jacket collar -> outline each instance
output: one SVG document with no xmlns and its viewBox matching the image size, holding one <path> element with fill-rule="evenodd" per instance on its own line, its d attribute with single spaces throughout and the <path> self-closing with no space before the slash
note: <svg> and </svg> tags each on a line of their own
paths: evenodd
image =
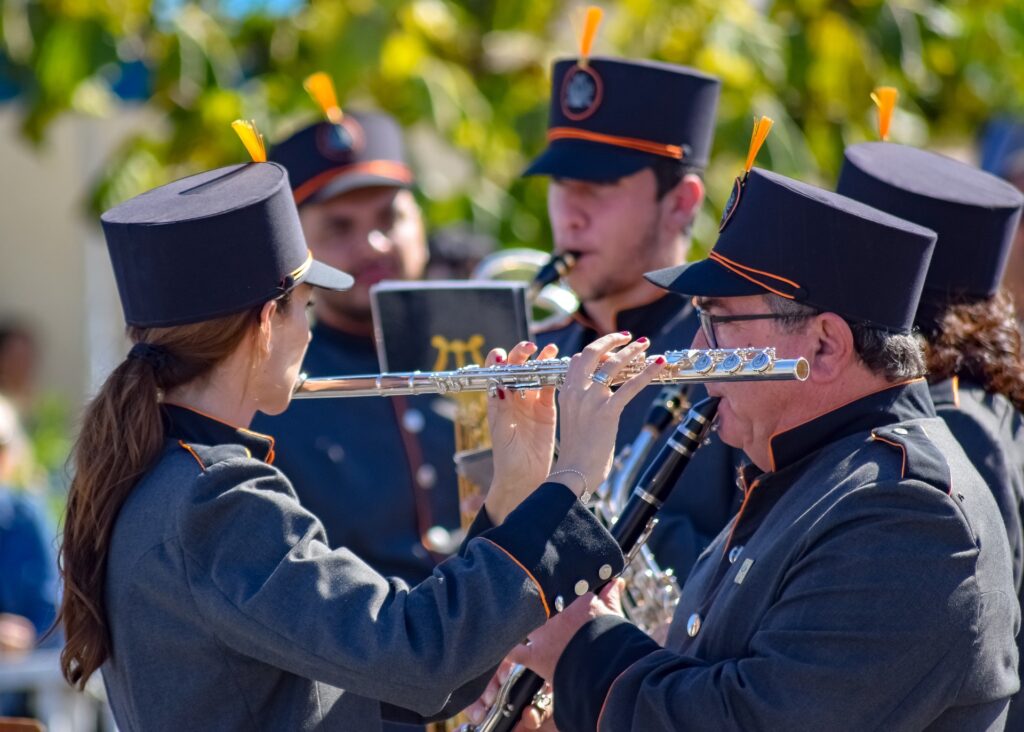
<svg viewBox="0 0 1024 732">
<path fill-rule="evenodd" d="M 960 408 L 960 402 L 959 394 L 960 378 L 955 375 L 950 378 L 946 379 L 930 384 L 930 391 L 933 402 L 936 407 L 949 407 Z"/>
<path fill-rule="evenodd" d="M 273 437 L 222 422 L 210 416 L 177 404 L 164 403 L 161 410 L 166 431 L 169 437 L 183 442 L 211 446 L 226 444 L 237 444 L 246 448 L 253 457 L 272 465 L 275 455 Z"/>
<path fill-rule="evenodd" d="M 935 411 L 926 381 L 922 378 L 890 386 L 829 411 L 786 431 L 772 436 L 770 440 L 770 453 L 773 473 L 781 470 L 829 444 L 854 434 L 866 432 L 887 425 L 924 417 L 935 417 Z"/>
</svg>

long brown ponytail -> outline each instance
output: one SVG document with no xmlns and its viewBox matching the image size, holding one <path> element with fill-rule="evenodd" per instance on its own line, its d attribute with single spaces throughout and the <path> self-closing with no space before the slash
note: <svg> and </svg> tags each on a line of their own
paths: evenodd
<svg viewBox="0 0 1024 732">
<path fill-rule="evenodd" d="M 60 557 L 64 594 L 57 620 L 63 627 L 67 641 L 61 655 L 61 671 L 68 682 L 80 688 L 112 653 L 104 600 L 108 548 L 118 513 L 136 483 L 154 463 L 163 448 L 165 438 L 159 403 L 162 393 L 208 375 L 212 368 L 233 353 L 247 337 L 254 337 L 259 325 L 261 307 L 241 313 L 192 325 L 150 329 L 128 328 L 131 341 L 153 345 L 162 358 L 128 358 L 113 371 L 85 411 L 72 456 L 75 470 L 68 499 Z"/>
</svg>

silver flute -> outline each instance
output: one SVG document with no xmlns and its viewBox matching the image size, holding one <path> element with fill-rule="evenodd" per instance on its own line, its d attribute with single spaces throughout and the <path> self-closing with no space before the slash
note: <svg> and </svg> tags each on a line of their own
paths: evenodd
<svg viewBox="0 0 1024 732">
<path fill-rule="evenodd" d="M 485 391 L 493 395 L 498 389 L 517 391 L 563 386 L 571 358 L 533 360 L 521 365 L 468 366 L 450 371 L 389 373 L 345 376 L 310 377 L 301 374 L 294 391 L 294 398 L 325 398 L 435 394 Z M 773 348 L 704 350 L 698 349 L 671 351 L 662 354 L 668 365 L 653 379 L 656 384 L 784 380 L 806 380 L 809 374 L 809 365 L 805 358 L 777 359 Z M 651 355 L 631 361 L 610 381 L 610 385 L 617 385 L 640 373 L 659 356 Z"/>
</svg>

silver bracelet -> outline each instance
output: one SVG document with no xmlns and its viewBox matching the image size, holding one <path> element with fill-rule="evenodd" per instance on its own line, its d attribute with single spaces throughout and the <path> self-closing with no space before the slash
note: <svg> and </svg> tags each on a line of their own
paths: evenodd
<svg viewBox="0 0 1024 732">
<path fill-rule="evenodd" d="M 583 482 L 584 488 L 583 492 L 579 498 L 580 502 L 585 506 L 588 506 L 591 494 L 586 476 L 579 470 L 571 468 L 564 469 L 560 469 L 549 474 L 548 477 L 549 480 L 555 476 L 567 473 L 571 473 L 580 477 Z"/>
</svg>

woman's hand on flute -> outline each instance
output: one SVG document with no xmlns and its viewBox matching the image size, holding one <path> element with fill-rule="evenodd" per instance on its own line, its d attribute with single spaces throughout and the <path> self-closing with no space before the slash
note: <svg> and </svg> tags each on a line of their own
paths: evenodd
<svg viewBox="0 0 1024 732">
<path fill-rule="evenodd" d="M 625 381 L 613 391 L 608 385 L 633 361 L 642 358 L 650 343 L 646 337 L 630 342 L 631 336 L 625 332 L 602 336 L 572 358 L 565 380 L 558 397 L 560 416 L 560 454 L 551 476 L 566 485 L 579 496 L 586 492 L 593 492 L 606 478 L 612 464 L 620 415 L 624 407 L 664 369 L 665 359 L 661 356 L 637 374 Z"/>
<path fill-rule="evenodd" d="M 493 448 L 494 478 L 485 503 L 490 519 L 496 524 L 501 523 L 516 506 L 543 482 L 551 468 L 557 422 L 554 387 L 537 390 L 513 391 L 499 389 L 488 402 L 488 420 Z M 503 349 L 494 349 L 488 355 L 485 365 L 523 365 L 538 349 L 532 342 L 520 342 L 507 355 Z M 558 347 L 552 344 L 539 351 L 538 359 L 556 358 Z"/>
</svg>

